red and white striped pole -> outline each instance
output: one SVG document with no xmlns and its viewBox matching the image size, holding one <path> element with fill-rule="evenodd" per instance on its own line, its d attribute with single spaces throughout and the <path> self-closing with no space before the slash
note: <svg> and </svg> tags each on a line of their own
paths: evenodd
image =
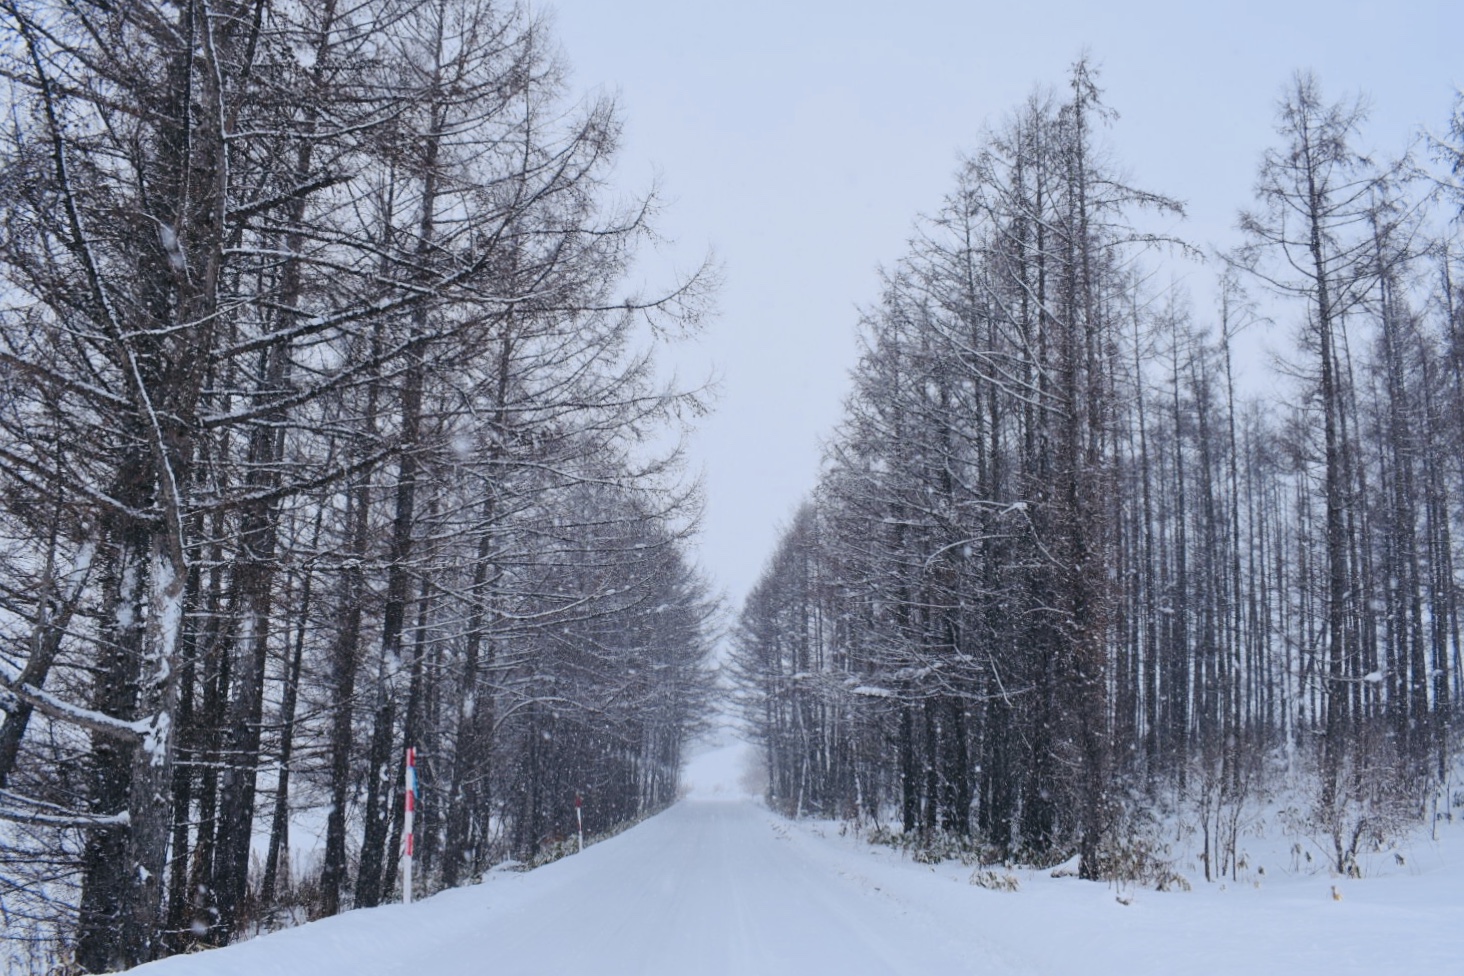
<svg viewBox="0 0 1464 976">
<path fill-rule="evenodd" d="M 403 903 L 408 904 L 412 903 L 413 883 L 414 824 L 416 792 L 415 749 L 410 747 L 406 749 L 404 840 L 402 873 L 403 881 Z"/>
<path fill-rule="evenodd" d="M 578 832 L 578 851 L 583 852 L 583 830 L 582 807 L 582 796 L 577 793 L 575 799 L 575 803 Z"/>
</svg>

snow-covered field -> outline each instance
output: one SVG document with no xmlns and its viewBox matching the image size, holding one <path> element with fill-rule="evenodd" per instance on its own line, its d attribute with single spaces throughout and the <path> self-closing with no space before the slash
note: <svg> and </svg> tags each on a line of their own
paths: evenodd
<svg viewBox="0 0 1464 976">
<path fill-rule="evenodd" d="M 714 751 L 692 764 L 688 798 L 658 817 L 573 856 L 528 873 L 497 872 L 478 886 L 446 892 L 416 904 L 358 911 L 213 952 L 169 959 L 139 971 L 160 976 L 448 974 L 780 974 L 1081 973 L 1086 974 L 1263 973 L 1309 974 L 1464 973 L 1464 826 L 1446 826 L 1437 842 L 1421 838 L 1369 866 L 1376 875 L 1362 880 L 1336 879 L 1314 864 L 1293 872 L 1289 847 L 1256 845 L 1240 883 L 1206 884 L 1191 874 L 1194 890 L 1183 894 L 1127 889 L 1018 869 L 1019 892 L 992 891 L 969 884 L 972 869 L 954 862 L 925 866 L 888 847 L 875 846 L 832 823 L 789 823 L 745 795 L 736 746 Z"/>
</svg>

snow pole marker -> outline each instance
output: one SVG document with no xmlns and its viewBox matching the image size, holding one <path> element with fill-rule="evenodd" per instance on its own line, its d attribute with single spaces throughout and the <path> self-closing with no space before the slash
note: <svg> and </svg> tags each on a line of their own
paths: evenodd
<svg viewBox="0 0 1464 976">
<path fill-rule="evenodd" d="M 404 842 L 402 863 L 403 891 L 403 904 L 411 904 L 413 887 L 414 823 L 416 793 L 417 789 L 415 767 L 415 748 L 407 747 L 406 752 L 404 811 Z"/>
<path fill-rule="evenodd" d="M 582 853 L 584 844 L 582 809 L 582 796 L 577 793 L 575 797 L 575 804 L 578 832 L 578 851 Z"/>
</svg>

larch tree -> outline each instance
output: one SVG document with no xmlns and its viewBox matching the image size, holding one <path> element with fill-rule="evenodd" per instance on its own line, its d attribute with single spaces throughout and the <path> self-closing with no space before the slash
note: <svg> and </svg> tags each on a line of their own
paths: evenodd
<svg viewBox="0 0 1464 976">
<path fill-rule="evenodd" d="M 613 767 L 599 825 L 641 815 L 674 794 L 680 751 L 704 702 L 713 601 L 683 559 L 699 496 L 681 483 L 676 453 L 647 449 L 666 427 L 705 409 L 704 397 L 656 381 L 656 343 L 691 332 L 706 300 L 706 279 L 698 274 L 643 297 L 623 286 L 656 209 L 652 198 L 611 205 L 606 182 L 621 123 L 609 101 L 571 102 L 543 24 L 521 7 L 393 0 L 299 5 L 190 0 L 182 3 L 3 3 L 4 82 L 12 110 L 5 136 L 0 271 L 4 275 L 0 532 L 6 540 L 0 663 L 0 819 L 27 823 L 16 876 L 37 879 L 26 895 L 37 925 L 75 934 L 75 960 L 89 971 L 121 968 L 273 923 L 296 890 L 287 833 L 291 809 L 318 805 L 328 825 L 316 914 L 391 893 L 401 827 L 392 793 L 402 742 L 421 746 L 428 787 L 457 786 L 424 820 L 425 886 L 455 883 L 501 853 L 512 815 L 501 781 L 527 768 L 532 790 L 560 790 L 552 765 L 521 766 L 516 721 L 536 699 L 509 679 L 514 667 L 537 674 L 580 622 L 593 620 L 608 659 L 642 675 L 630 688 L 611 666 L 563 689 L 563 703 L 604 719 L 572 744 L 574 768 Z M 604 571 L 561 588 L 545 539 Z M 266 826 L 271 840 L 262 879 L 253 876 L 251 839 Z M 615 486 L 618 496 L 585 498 L 590 486 Z"/>
<path fill-rule="evenodd" d="M 1377 224 L 1388 216 L 1379 212 L 1380 201 L 1390 195 L 1390 175 L 1361 154 L 1355 145 L 1365 112 L 1359 102 L 1326 103 L 1314 76 L 1299 73 L 1288 87 L 1279 107 L 1277 129 L 1283 146 L 1266 152 L 1256 186 L 1260 210 L 1242 212 L 1241 227 L 1248 240 L 1235 257 L 1240 265 L 1279 293 L 1306 302 L 1308 338 L 1316 351 L 1316 395 L 1322 418 L 1325 590 L 1325 679 L 1322 790 L 1319 803 L 1324 816 L 1335 817 L 1342 790 L 1346 752 L 1358 717 L 1350 691 L 1363 676 L 1359 629 L 1352 623 L 1359 614 L 1365 588 L 1354 567 L 1349 536 L 1349 514 L 1355 514 L 1350 459 L 1355 450 L 1347 438 L 1348 367 L 1345 358 L 1345 322 L 1370 294 L 1380 270 L 1375 242 Z M 1337 840 L 1337 870 L 1346 871 L 1341 839 Z"/>
</svg>

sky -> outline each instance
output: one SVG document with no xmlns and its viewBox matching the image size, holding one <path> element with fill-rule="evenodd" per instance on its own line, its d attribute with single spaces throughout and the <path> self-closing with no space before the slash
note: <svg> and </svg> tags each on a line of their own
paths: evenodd
<svg viewBox="0 0 1464 976">
<path fill-rule="evenodd" d="M 1365 95 L 1372 110 L 1364 141 L 1383 155 L 1398 155 L 1424 130 L 1443 132 L 1464 73 L 1464 2 L 1369 2 L 1023 2 L 753 0 L 713 4 L 692 0 L 552 0 L 538 5 L 550 14 L 575 90 L 615 96 L 626 126 L 614 183 L 625 194 L 657 184 L 666 206 L 657 225 L 667 240 L 650 259 L 646 275 L 693 269 L 710 253 L 721 273 L 716 312 L 699 339 L 675 351 L 674 366 L 684 383 L 719 377 L 718 407 L 689 440 L 690 469 L 703 477 L 707 501 L 698 561 L 735 610 L 756 581 L 789 518 L 817 483 L 822 447 L 840 419 L 857 348 L 858 312 L 879 297 L 878 269 L 898 261 L 918 215 L 935 211 L 952 184 L 959 158 L 1040 85 L 1061 86 L 1069 66 L 1084 52 L 1098 65 L 1106 102 L 1120 114 L 1104 138 L 1135 185 L 1183 200 L 1189 216 L 1172 230 L 1203 249 L 1232 247 L 1236 212 L 1249 203 L 1261 154 L 1274 140 L 1275 105 L 1285 83 L 1298 69 L 1314 70 L 1328 99 Z M 1188 263 L 1166 273 L 1194 291 L 1199 315 L 1215 269 Z M 1263 371 L 1265 337 L 1258 337 L 1251 374 Z"/>
</svg>

